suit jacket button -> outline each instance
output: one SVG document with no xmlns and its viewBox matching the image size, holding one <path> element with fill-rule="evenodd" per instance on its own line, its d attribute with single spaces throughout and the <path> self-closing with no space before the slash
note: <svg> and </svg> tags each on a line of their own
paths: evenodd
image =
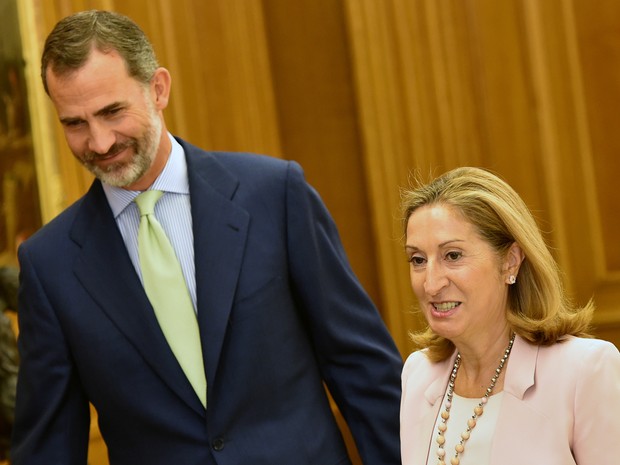
<svg viewBox="0 0 620 465">
<path fill-rule="evenodd" d="M 213 439 L 212 446 L 215 451 L 219 451 L 223 450 L 224 446 L 224 439 L 220 438 Z"/>
</svg>

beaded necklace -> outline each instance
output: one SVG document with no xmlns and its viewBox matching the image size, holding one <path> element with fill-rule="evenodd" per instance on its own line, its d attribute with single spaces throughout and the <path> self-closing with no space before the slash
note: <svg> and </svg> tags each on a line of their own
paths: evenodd
<svg viewBox="0 0 620 465">
<path fill-rule="evenodd" d="M 494 388 L 511 351 L 515 338 L 514 332 L 508 345 L 488 388 L 478 404 L 475 408 L 472 416 L 467 422 L 467 428 L 461 435 L 460 441 L 455 447 L 455 454 L 450 461 L 450 465 L 460 465 L 460 460 L 459 455 L 463 453 L 465 448 L 465 444 L 469 438 L 473 429 L 476 425 L 477 420 L 483 413 L 485 405 Z M 447 423 L 450 416 L 450 412 L 454 391 L 455 382 L 461 359 L 459 352 L 456 358 L 447 389 L 445 408 L 441 415 L 441 420 L 438 426 L 438 435 L 436 441 L 438 445 L 437 456 L 438 461 L 436 465 L 446 465 L 445 459 L 446 451 L 444 450 L 445 438 L 445 433 L 447 430 Z"/>
</svg>

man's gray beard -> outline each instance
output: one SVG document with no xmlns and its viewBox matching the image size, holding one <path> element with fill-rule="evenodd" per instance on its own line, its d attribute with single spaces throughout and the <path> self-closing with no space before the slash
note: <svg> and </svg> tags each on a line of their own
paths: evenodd
<svg viewBox="0 0 620 465">
<path fill-rule="evenodd" d="M 112 186 L 123 188 L 136 182 L 146 173 L 151 166 L 155 158 L 158 149 L 162 131 L 162 123 L 154 108 L 151 108 L 150 115 L 150 126 L 143 137 L 141 139 L 132 141 L 128 146 L 133 148 L 135 153 L 131 161 L 114 163 L 103 169 L 93 163 L 87 161 L 83 161 L 84 166 L 97 178 L 101 181 Z"/>
</svg>

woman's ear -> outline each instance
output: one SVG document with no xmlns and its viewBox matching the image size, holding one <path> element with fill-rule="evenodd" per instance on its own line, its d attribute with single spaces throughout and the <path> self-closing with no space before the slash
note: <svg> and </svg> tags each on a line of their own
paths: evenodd
<svg viewBox="0 0 620 465">
<path fill-rule="evenodd" d="M 515 242 L 513 242 L 510 247 L 506 254 L 503 271 L 504 279 L 507 284 L 514 284 L 518 275 L 519 269 L 525 257 L 523 252 L 520 246 Z"/>
<path fill-rule="evenodd" d="M 156 109 L 160 111 L 166 108 L 168 104 L 171 87 L 171 76 L 169 72 L 166 68 L 158 67 L 150 81 L 151 90 L 153 97 L 153 101 Z"/>
</svg>

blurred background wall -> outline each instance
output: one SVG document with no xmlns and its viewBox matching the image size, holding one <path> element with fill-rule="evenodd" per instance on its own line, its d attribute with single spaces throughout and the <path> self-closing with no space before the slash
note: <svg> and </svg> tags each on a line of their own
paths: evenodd
<svg viewBox="0 0 620 465">
<path fill-rule="evenodd" d="M 353 267 L 380 310 L 403 355 L 410 351 L 407 332 L 420 327 L 408 278 L 399 209 L 399 188 L 407 185 L 412 175 L 437 175 L 459 165 L 487 166 L 505 178 L 522 196 L 533 211 L 564 272 L 566 287 L 573 299 L 582 305 L 593 296 L 598 306 L 595 321 L 597 335 L 620 346 L 620 195 L 615 178 L 620 169 L 620 2 L 613 0 L 136 0 L 18 0 L 43 224 L 84 193 L 92 179 L 71 156 L 39 81 L 39 55 L 44 38 L 58 19 L 76 11 L 93 8 L 110 9 L 132 16 L 152 39 L 161 63 L 173 73 L 173 92 L 166 116 L 171 132 L 207 149 L 252 151 L 299 161 L 334 215 Z"/>
</svg>

